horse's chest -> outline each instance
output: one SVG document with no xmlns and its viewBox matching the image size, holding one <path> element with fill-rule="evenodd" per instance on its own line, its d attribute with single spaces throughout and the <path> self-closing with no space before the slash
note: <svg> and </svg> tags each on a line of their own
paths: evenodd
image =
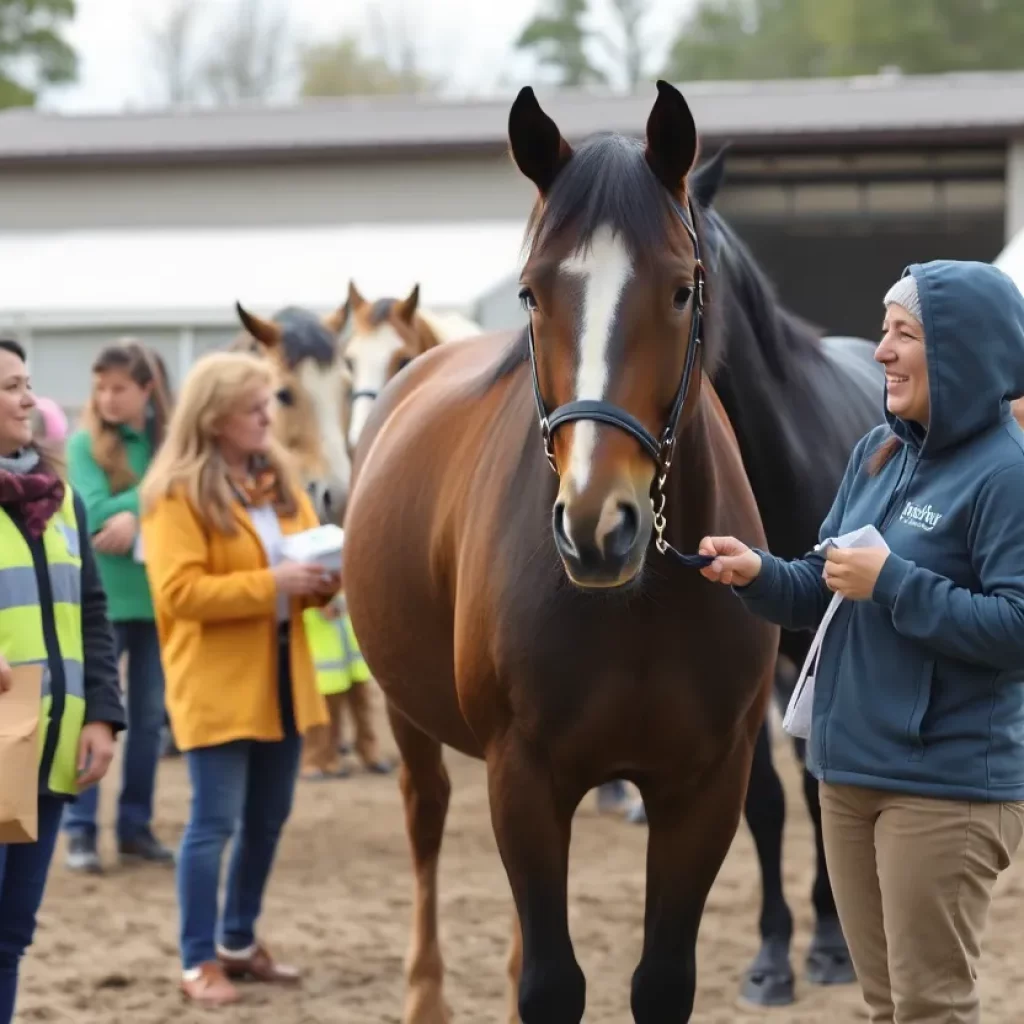
<svg viewBox="0 0 1024 1024">
<path fill-rule="evenodd" d="M 761 684 L 774 655 L 773 629 L 750 616 L 728 590 L 696 582 L 680 594 L 639 597 L 634 600 L 582 595 L 560 607 L 537 602 L 521 613 L 518 626 L 505 633 L 499 643 L 498 676 L 509 691 L 530 695 L 521 704 L 543 720 L 546 728 L 572 727 L 572 723 L 592 712 L 656 717 L 661 714 L 730 720 L 737 708 L 749 706 L 750 696 Z"/>
</svg>

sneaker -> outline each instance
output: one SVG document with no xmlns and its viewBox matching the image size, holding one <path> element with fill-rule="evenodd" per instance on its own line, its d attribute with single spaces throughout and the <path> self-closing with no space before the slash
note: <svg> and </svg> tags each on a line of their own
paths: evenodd
<svg viewBox="0 0 1024 1024">
<path fill-rule="evenodd" d="M 74 871 L 98 875 L 103 873 L 103 868 L 97 851 L 96 836 L 84 833 L 71 833 L 68 838 L 66 861 L 67 868 Z"/>
<path fill-rule="evenodd" d="M 175 855 L 173 851 L 161 843 L 148 829 L 129 840 L 118 840 L 118 847 L 119 856 L 122 861 L 138 861 L 171 865 L 175 864 Z"/>
</svg>

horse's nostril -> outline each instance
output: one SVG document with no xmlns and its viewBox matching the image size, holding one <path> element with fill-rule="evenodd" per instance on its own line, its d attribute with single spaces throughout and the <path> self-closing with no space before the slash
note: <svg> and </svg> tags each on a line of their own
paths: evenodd
<svg viewBox="0 0 1024 1024">
<path fill-rule="evenodd" d="M 564 551 L 575 552 L 575 547 L 566 530 L 565 503 L 560 501 L 555 504 L 553 511 L 553 528 L 557 546 Z"/>
<path fill-rule="evenodd" d="M 636 540 L 640 529 L 640 517 L 639 510 L 635 503 L 629 502 L 618 502 L 619 521 L 606 537 L 605 544 L 606 552 L 609 557 L 624 557 L 628 554 Z"/>
</svg>

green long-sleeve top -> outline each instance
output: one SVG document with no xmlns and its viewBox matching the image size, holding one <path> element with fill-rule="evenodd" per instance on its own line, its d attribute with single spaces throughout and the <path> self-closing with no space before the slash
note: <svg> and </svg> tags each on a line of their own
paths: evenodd
<svg viewBox="0 0 1024 1024">
<path fill-rule="evenodd" d="M 137 485 L 113 494 L 106 474 L 96 461 L 92 452 L 92 439 L 86 431 L 80 429 L 69 438 L 66 449 L 70 482 L 85 506 L 89 535 L 96 534 L 111 517 L 125 510 L 139 517 L 139 498 Z M 151 597 L 144 565 L 135 561 L 131 551 L 124 555 L 111 555 L 96 551 L 95 556 L 102 583 L 107 595 L 110 621 L 153 620 L 154 616 Z M 140 433 L 123 426 L 119 429 L 124 440 L 128 462 L 137 479 L 141 480 L 152 457 L 152 447 L 147 432 Z"/>
</svg>

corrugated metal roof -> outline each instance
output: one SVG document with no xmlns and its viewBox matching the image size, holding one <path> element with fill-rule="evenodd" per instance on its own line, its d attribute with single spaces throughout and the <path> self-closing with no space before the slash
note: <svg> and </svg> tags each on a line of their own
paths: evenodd
<svg viewBox="0 0 1024 1024">
<path fill-rule="evenodd" d="M 424 150 L 481 150 L 505 147 L 509 97 L 468 102 L 406 97 L 313 101 L 290 107 L 244 106 L 215 110 L 67 116 L 48 112 L 15 110 L 0 115 L 0 164 L 73 160 L 106 162 L 200 160 L 252 157 L 275 159 Z M 701 82 L 682 85 L 705 141 L 770 142 L 775 145 L 864 136 L 951 135 L 992 139 L 1024 134 L 1024 71 L 920 76 L 884 75 L 858 78 L 745 82 Z M 641 133 L 653 100 L 653 87 L 631 96 L 572 91 L 540 96 L 570 141 L 600 130 Z"/>
</svg>

